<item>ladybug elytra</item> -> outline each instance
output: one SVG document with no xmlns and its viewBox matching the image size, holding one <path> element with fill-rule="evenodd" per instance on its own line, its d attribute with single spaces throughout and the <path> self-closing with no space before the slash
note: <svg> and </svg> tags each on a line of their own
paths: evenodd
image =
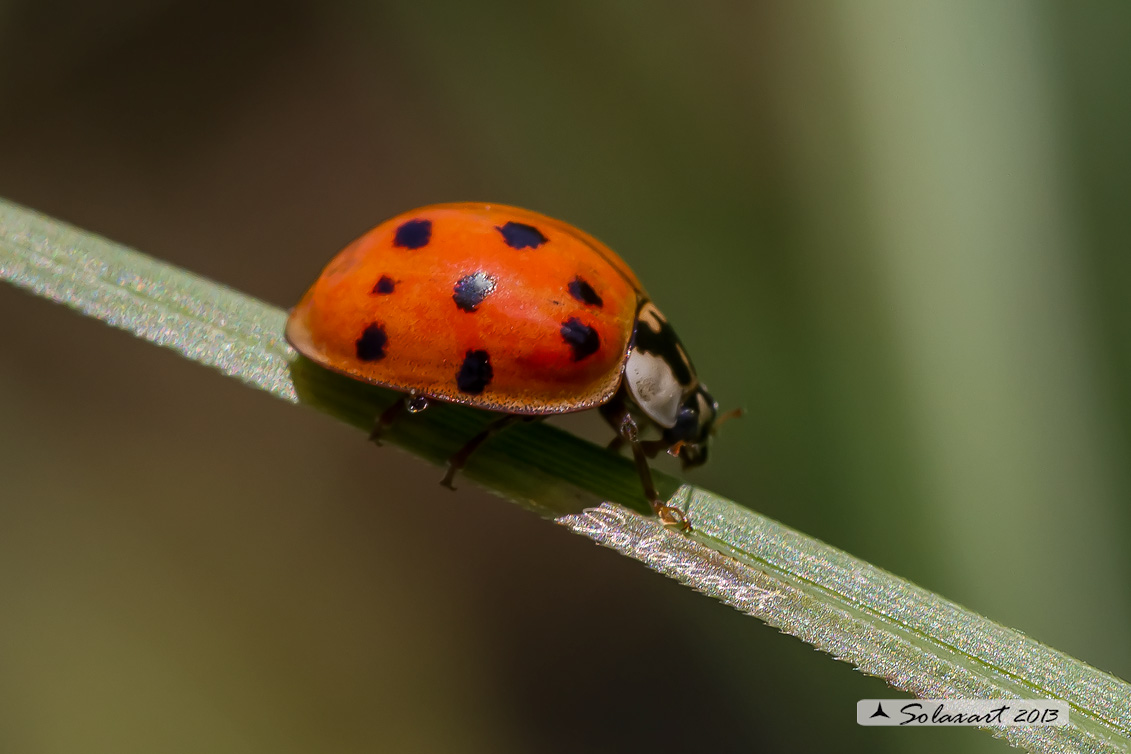
<svg viewBox="0 0 1131 754">
<path fill-rule="evenodd" d="M 699 381 L 682 343 L 628 266 L 602 242 L 561 221 L 524 209 L 494 204 L 456 203 L 429 206 L 407 212 L 378 225 L 335 256 L 289 316 L 285 338 L 299 352 L 321 366 L 359 380 L 407 393 L 376 421 L 373 438 L 403 413 L 423 410 L 432 399 L 463 404 L 504 414 L 449 459 L 446 486 L 482 442 L 514 421 L 597 408 L 617 433 L 612 446 L 630 445 L 647 496 L 663 523 L 688 528 L 685 514 L 659 500 L 646 460 L 663 449 L 680 458 L 686 468 L 704 463 L 718 405 Z M 660 430 L 660 439 L 642 440 L 642 430 L 651 424 Z"/>
</svg>

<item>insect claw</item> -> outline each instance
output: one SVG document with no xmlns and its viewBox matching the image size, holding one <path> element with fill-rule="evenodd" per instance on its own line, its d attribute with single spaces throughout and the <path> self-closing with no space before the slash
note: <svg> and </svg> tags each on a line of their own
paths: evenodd
<svg viewBox="0 0 1131 754">
<path fill-rule="evenodd" d="M 653 509 L 660 520 L 665 527 L 674 527 L 686 533 L 692 532 L 692 529 L 687 514 L 678 508 L 666 504 L 653 502 Z"/>
</svg>

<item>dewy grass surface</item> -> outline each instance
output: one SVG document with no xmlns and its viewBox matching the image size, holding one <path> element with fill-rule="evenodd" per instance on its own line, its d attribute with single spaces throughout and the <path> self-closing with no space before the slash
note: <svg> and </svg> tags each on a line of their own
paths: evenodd
<svg viewBox="0 0 1131 754">
<path fill-rule="evenodd" d="M 831 547 L 719 497 L 660 475 L 659 488 L 688 510 L 696 530 L 689 536 L 663 528 L 651 515 L 630 462 L 551 426 L 518 425 L 487 444 L 468 467 L 465 475 L 502 496 L 784 631 L 901 689 L 922 697 L 1055 698 L 1071 704 L 1070 726 L 1053 728 L 999 728 L 992 731 L 1020 747 L 1039 752 L 1131 752 L 1131 685 Z M 0 200 L 0 278 L 165 347 L 287 401 L 320 410 L 363 430 L 397 396 L 323 371 L 298 356 L 282 339 L 285 311 L 18 206 Z M 491 417 L 487 413 L 440 404 L 389 431 L 388 442 L 438 464 Z"/>
</svg>

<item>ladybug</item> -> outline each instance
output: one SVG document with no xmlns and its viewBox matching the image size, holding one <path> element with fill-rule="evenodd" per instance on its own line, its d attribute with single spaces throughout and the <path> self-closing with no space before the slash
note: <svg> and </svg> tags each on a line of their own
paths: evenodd
<svg viewBox="0 0 1131 754">
<path fill-rule="evenodd" d="M 705 463 L 718 405 L 702 385 L 680 340 L 627 264 L 599 240 L 563 222 L 532 211 L 497 204 L 451 203 L 418 208 L 381 223 L 335 256 L 288 317 L 286 339 L 298 352 L 326 369 L 407 394 L 377 419 L 373 440 L 405 411 L 416 413 L 435 400 L 457 403 L 504 414 L 451 456 L 443 483 L 450 488 L 455 474 L 484 440 L 516 421 L 597 408 L 618 434 L 609 447 L 630 445 L 647 497 L 664 524 L 689 528 L 685 514 L 659 500 L 646 459 L 665 449 L 689 467 Z M 650 424 L 660 429 L 660 439 L 642 440 L 641 433 Z"/>
</svg>

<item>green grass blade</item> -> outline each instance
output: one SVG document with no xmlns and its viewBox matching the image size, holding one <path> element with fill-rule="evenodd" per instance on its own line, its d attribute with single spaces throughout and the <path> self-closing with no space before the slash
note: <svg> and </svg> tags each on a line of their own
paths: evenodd
<svg viewBox="0 0 1131 754">
<path fill-rule="evenodd" d="M 697 531 L 690 537 L 665 529 L 650 515 L 630 462 L 556 428 L 531 423 L 515 427 L 484 446 L 465 473 L 493 491 L 805 641 L 899 688 L 922 697 L 1057 698 L 1072 704 L 1071 726 L 1056 728 L 1010 728 L 994 730 L 1015 745 L 1037 752 L 1131 752 L 1131 685 L 831 547 L 701 489 L 658 475 L 659 488 L 689 510 Z M 182 354 L 287 401 L 308 405 L 365 430 L 396 395 L 327 373 L 297 356 L 281 338 L 285 311 L 18 206 L 0 200 L 0 278 Z M 458 406 L 439 405 L 391 430 L 389 442 L 438 464 L 491 416 Z"/>
</svg>

